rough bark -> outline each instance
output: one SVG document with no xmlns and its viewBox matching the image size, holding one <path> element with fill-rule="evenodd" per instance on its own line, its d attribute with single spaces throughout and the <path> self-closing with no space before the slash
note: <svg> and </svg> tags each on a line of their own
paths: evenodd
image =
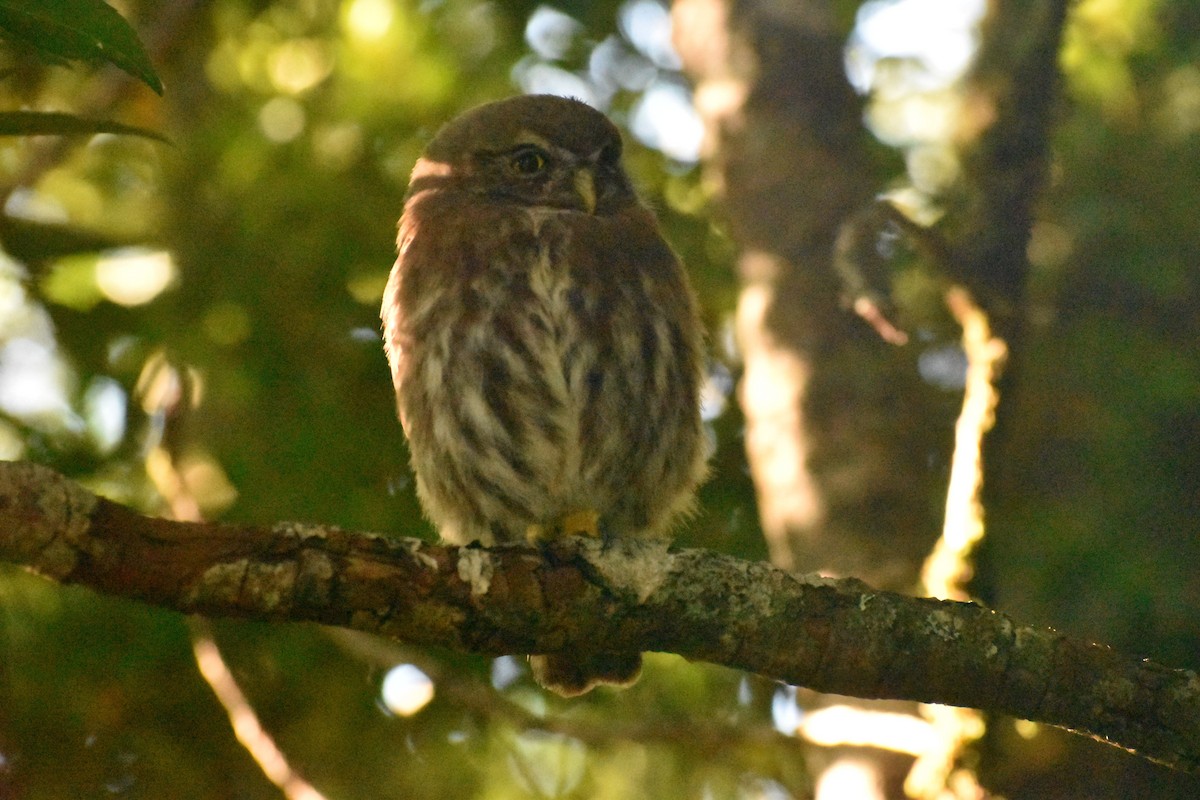
<svg viewBox="0 0 1200 800">
<path fill-rule="evenodd" d="M 627 540 L 606 544 L 576 537 L 544 546 L 456 547 L 295 522 L 263 527 L 178 522 L 148 517 L 92 494 L 47 468 L 24 462 L 0 462 L 0 558 L 59 581 L 184 612 L 343 626 L 411 642 L 485 654 L 545 652 L 604 643 L 605 648 L 659 650 L 746 670 L 824 692 L 978 707 L 1083 732 L 1177 769 L 1200 773 L 1200 677 L 1044 629 L 1019 626 L 1003 614 L 975 605 L 877 592 L 857 581 L 796 577 L 765 563 L 752 563 L 701 550 L 669 550 L 663 545 Z"/>
<path fill-rule="evenodd" d="M 981 46 L 974 65 L 963 84 L 964 106 L 956 137 L 963 173 L 956 205 L 946 231 L 954 269 L 981 301 L 1003 338 L 1010 339 L 1019 331 L 1028 274 L 1027 250 L 1036 204 L 1044 189 L 1050 160 L 1050 137 L 1058 104 L 1060 79 L 1057 61 L 1068 5 L 1067 0 L 1005 0 L 993 3 L 981 29 Z"/>
</svg>

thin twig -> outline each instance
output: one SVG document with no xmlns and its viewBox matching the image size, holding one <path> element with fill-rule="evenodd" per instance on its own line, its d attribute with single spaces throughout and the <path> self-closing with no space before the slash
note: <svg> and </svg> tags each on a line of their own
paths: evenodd
<svg viewBox="0 0 1200 800">
<path fill-rule="evenodd" d="M 233 733 L 270 782 L 278 788 L 288 800 L 325 800 L 324 796 L 300 776 L 261 724 L 255 711 L 226 664 L 207 620 L 191 615 L 189 622 L 195 660 L 201 677 L 207 682 L 228 716 Z M 162 356 L 147 363 L 152 365 L 149 376 L 144 373 L 138 388 L 146 413 L 163 419 L 158 438 L 150 442 L 146 458 L 147 473 L 166 503 L 174 519 L 198 523 L 203 522 L 199 503 L 178 467 L 180 421 L 191 411 L 193 395 L 187 373 Z"/>
<path fill-rule="evenodd" d="M 286 757 L 262 726 L 256 714 L 225 662 L 213 638 L 210 623 L 200 618 L 190 616 L 189 621 L 195 659 L 201 675 L 210 686 L 228 716 L 235 736 L 260 768 L 267 779 L 277 786 L 288 800 L 325 800 L 324 796 L 298 774 L 290 765 Z"/>
</svg>

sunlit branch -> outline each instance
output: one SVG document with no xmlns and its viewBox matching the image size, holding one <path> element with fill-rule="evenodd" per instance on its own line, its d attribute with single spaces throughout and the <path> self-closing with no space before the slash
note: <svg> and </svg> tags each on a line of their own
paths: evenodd
<svg viewBox="0 0 1200 800">
<path fill-rule="evenodd" d="M 972 552 L 984 536 L 983 504 L 980 495 L 983 479 L 983 439 L 993 424 L 997 400 L 996 380 L 1006 354 L 1005 342 L 993 337 L 986 313 L 962 287 L 954 287 L 947 291 L 947 304 L 962 329 L 962 346 L 967 359 L 967 368 L 962 407 L 956 426 L 954 451 L 942 534 L 922 571 L 922 582 L 927 592 L 934 597 L 962 600 L 968 599 L 966 585 L 972 575 L 970 559 Z"/>
<path fill-rule="evenodd" d="M 984 510 L 981 495 L 983 480 L 983 442 L 992 426 L 998 397 L 996 384 L 1007 350 L 1003 341 L 993 337 L 987 314 L 963 287 L 953 286 L 946 293 L 946 303 L 962 330 L 961 342 L 968 363 L 961 410 L 957 423 L 942 535 L 922 568 L 923 591 L 936 598 L 968 600 L 967 585 L 973 574 L 972 554 L 985 535 Z M 976 710 L 924 704 L 920 711 L 938 733 L 934 745 L 920 754 L 906 781 L 906 791 L 914 797 L 936 797 L 946 787 L 962 747 L 982 736 L 986 728 L 983 715 Z"/>
<path fill-rule="evenodd" d="M 269 781 L 276 786 L 287 800 L 325 800 L 324 796 L 293 769 L 286 756 L 263 726 L 226 662 L 206 620 L 193 616 L 189 621 L 194 656 L 199 673 L 226 712 L 232 732 Z M 199 523 L 203 521 L 199 504 L 178 467 L 179 438 L 168 434 L 180 430 L 179 422 L 193 407 L 194 388 L 187 373 L 160 357 L 149 361 L 138 386 L 140 397 L 146 412 L 175 424 L 163 424 L 159 437 L 148 449 L 145 461 L 147 474 L 163 499 L 173 520 Z"/>
<path fill-rule="evenodd" d="M 288 800 L 324 800 L 324 796 L 292 769 L 286 757 L 263 727 L 225 662 L 206 624 L 196 620 L 192 626 L 192 636 L 195 659 L 202 676 L 212 689 L 228 716 L 235 736 L 255 761 L 268 779 L 277 786 Z"/>
<path fill-rule="evenodd" d="M 873 591 L 860 582 L 793 576 L 769 565 L 698 550 L 670 550 L 661 544 L 622 539 L 609 544 L 579 536 L 542 546 L 456 547 L 298 523 L 261 527 L 176 522 L 151 518 L 94 495 L 43 466 L 0 462 L 0 557 L 53 579 L 190 613 L 339 625 L 410 642 L 485 654 L 534 653 L 602 646 L 624 650 L 661 650 L 749 671 L 823 692 L 976 707 L 1079 731 L 1181 770 L 1200 772 L 1200 677 L 1041 628 L 1019 626 L 1003 614 L 971 604 Z"/>
</svg>

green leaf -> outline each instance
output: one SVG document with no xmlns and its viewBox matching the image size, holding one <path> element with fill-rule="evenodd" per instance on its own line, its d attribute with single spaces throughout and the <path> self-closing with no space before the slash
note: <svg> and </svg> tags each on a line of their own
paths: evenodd
<svg viewBox="0 0 1200 800">
<path fill-rule="evenodd" d="M 129 240 L 68 223 L 50 222 L 0 214 L 0 244 L 5 252 L 27 266 L 41 265 L 48 261 L 66 256 L 84 253 L 95 253 L 136 243 Z"/>
<path fill-rule="evenodd" d="M 108 61 L 144 82 L 158 93 L 162 94 L 162 85 L 132 27 L 110 6 L 101 0 L 0 0 L 0 33 L 6 39 L 22 42 L 54 57 L 92 62 Z"/>
<path fill-rule="evenodd" d="M 84 118 L 69 114 L 56 112 L 11 111 L 0 113 L 0 136 L 60 135 L 65 136 L 90 135 L 103 133 L 138 136 L 170 144 L 170 140 L 160 133 L 145 129 L 110 121 Z"/>
<path fill-rule="evenodd" d="M 55 263 L 41 281 L 41 292 L 43 297 L 52 303 L 83 312 L 89 311 L 100 303 L 104 298 L 96 279 L 96 271 L 97 257 L 93 254 L 69 256 Z"/>
</svg>

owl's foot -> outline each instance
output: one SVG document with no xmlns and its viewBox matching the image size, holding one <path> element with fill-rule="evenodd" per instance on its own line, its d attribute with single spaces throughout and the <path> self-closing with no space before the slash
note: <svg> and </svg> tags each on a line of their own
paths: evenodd
<svg viewBox="0 0 1200 800">
<path fill-rule="evenodd" d="M 593 510 L 584 510 L 571 513 L 563 518 L 560 528 L 562 535 L 578 535 L 594 537 L 599 537 L 599 514 Z"/>
<path fill-rule="evenodd" d="M 526 526 L 525 537 L 527 543 L 534 545 L 563 536 L 587 536 L 595 538 L 600 537 L 599 520 L 599 513 L 593 510 L 585 510 L 571 513 L 565 516 L 558 525 L 550 528 L 541 524 L 533 524 Z"/>
</svg>

